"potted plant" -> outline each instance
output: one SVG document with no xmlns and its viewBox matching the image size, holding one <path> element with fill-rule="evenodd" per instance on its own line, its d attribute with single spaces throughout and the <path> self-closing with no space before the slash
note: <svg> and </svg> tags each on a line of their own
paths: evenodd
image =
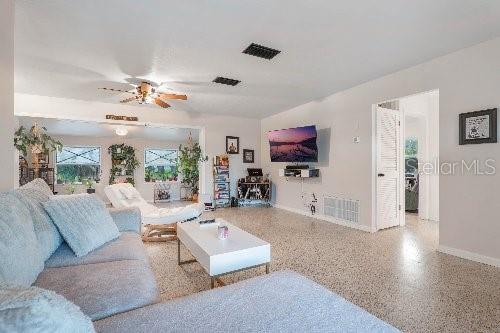
<svg viewBox="0 0 500 333">
<path fill-rule="evenodd" d="M 134 184 L 133 177 L 135 169 L 141 164 L 136 157 L 134 147 L 123 144 L 115 144 L 108 147 L 108 152 L 111 156 L 112 162 L 112 167 L 110 172 L 110 176 L 109 183 L 111 184 L 115 183 L 116 176 L 130 176 L 125 180 L 128 182 Z"/>
<path fill-rule="evenodd" d="M 199 163 L 203 162 L 208 160 L 208 157 L 203 155 L 203 153 L 199 144 L 194 142 L 190 139 L 187 145 L 185 146 L 180 145 L 179 149 L 178 162 L 178 171 L 182 174 L 182 178 L 181 183 L 187 186 L 191 192 L 193 201 L 197 201 L 199 186 L 198 188 L 199 178 Z"/>
<path fill-rule="evenodd" d="M 76 190 L 76 184 L 75 186 L 74 182 L 70 182 L 66 187 L 66 191 L 70 194 L 74 194 Z"/>
<path fill-rule="evenodd" d="M 39 127 L 36 122 L 29 130 L 23 126 L 21 126 L 14 132 L 14 147 L 26 158 L 29 150 L 33 156 L 33 166 L 35 174 L 35 177 L 38 177 L 40 167 L 38 157 L 43 154 L 47 155 L 51 152 L 56 150 L 61 151 L 62 147 L 62 143 L 54 139 L 46 133 L 47 129 L 44 127 Z"/>
<path fill-rule="evenodd" d="M 85 182 L 85 184 L 87 188 L 87 190 L 86 190 L 88 194 L 92 194 L 95 193 L 95 188 L 93 188 L 94 183 L 92 179 L 87 179 Z"/>
<path fill-rule="evenodd" d="M 133 172 L 136 168 L 140 166 L 140 162 L 138 160 L 135 155 L 135 150 L 133 150 L 127 157 L 125 161 L 125 166 L 126 170 L 131 171 Z"/>
</svg>

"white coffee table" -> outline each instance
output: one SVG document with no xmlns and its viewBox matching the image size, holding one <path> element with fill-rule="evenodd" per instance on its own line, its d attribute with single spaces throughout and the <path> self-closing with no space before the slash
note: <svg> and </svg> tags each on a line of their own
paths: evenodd
<svg viewBox="0 0 500 333">
<path fill-rule="evenodd" d="M 178 247 L 178 264 L 181 265 L 197 261 L 211 277 L 211 288 L 214 288 L 216 281 L 223 284 L 218 277 L 231 273 L 261 266 L 265 266 L 267 274 L 269 273 L 270 253 L 270 245 L 269 243 L 254 236 L 222 219 L 217 219 L 218 224 L 227 226 L 229 230 L 229 234 L 228 238 L 222 240 L 218 239 L 217 232 L 218 225 L 200 226 L 197 220 L 183 223 L 178 223 L 177 227 Z M 189 260 L 181 261 L 180 247 L 181 243 L 185 246 L 194 257 L 194 260 Z"/>
</svg>

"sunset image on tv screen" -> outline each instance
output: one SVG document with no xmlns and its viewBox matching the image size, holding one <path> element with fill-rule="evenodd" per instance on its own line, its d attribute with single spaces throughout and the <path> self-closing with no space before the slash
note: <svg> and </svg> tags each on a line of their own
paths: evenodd
<svg viewBox="0 0 500 333">
<path fill-rule="evenodd" d="M 317 162 L 318 158 L 318 152 L 316 140 L 317 138 L 316 126 L 305 126 L 296 128 L 277 130 L 268 132 L 268 137 L 270 145 L 270 154 L 272 162 Z"/>
</svg>

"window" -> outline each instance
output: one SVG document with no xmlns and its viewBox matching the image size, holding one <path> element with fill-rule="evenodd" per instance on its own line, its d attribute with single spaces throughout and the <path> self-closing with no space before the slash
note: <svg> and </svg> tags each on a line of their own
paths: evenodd
<svg viewBox="0 0 500 333">
<path fill-rule="evenodd" d="M 412 138 L 407 138 L 405 142 L 405 157 L 417 157 L 418 149 L 418 143 L 417 138 L 410 137 Z"/>
<path fill-rule="evenodd" d="M 82 183 L 86 180 L 90 180 L 98 182 L 100 177 L 101 157 L 101 147 L 64 146 L 61 152 L 57 152 L 56 161 L 57 179 L 58 183 Z"/>
<path fill-rule="evenodd" d="M 411 137 L 410 138 L 406 138 L 405 143 L 405 173 L 407 174 L 411 174 L 416 175 L 418 172 L 418 161 L 417 157 L 418 151 L 418 142 L 417 138 Z"/>
<path fill-rule="evenodd" d="M 145 149 L 145 157 L 144 161 L 145 173 L 145 182 L 172 181 L 176 181 L 178 176 L 177 165 L 177 150 L 171 149 Z"/>
</svg>

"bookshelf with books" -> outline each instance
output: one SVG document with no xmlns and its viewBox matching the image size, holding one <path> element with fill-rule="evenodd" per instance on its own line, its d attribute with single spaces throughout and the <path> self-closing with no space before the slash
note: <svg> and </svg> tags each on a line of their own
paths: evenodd
<svg viewBox="0 0 500 333">
<path fill-rule="evenodd" d="M 213 165 L 214 189 L 214 208 L 223 207 L 229 207 L 231 202 L 230 191 L 229 164 L 229 157 L 226 155 L 220 155 L 214 156 Z"/>
</svg>

